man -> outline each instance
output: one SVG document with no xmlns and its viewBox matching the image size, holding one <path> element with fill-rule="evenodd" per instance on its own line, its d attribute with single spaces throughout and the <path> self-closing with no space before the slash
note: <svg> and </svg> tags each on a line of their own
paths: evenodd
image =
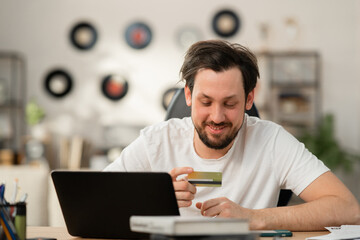
<svg viewBox="0 0 360 240">
<path fill-rule="evenodd" d="M 176 195 L 181 215 L 200 215 L 212 217 L 236 217 L 249 219 L 251 229 L 285 229 L 301 231 L 320 230 L 327 226 L 346 224 L 360 224 L 360 207 L 353 195 L 320 160 L 313 155 L 299 142 L 279 125 L 271 122 L 248 116 L 245 111 L 251 109 L 254 99 L 254 89 L 259 75 L 256 57 L 246 48 L 237 44 L 214 40 L 195 43 L 187 52 L 181 71 L 185 83 L 185 96 L 187 105 L 191 107 L 191 118 L 173 119 L 145 128 L 137 139 L 124 150 L 119 158 L 105 169 L 109 171 L 168 171 L 172 177 Z M 223 172 L 222 186 L 218 188 L 196 187 L 186 180 L 186 175 L 194 171 Z M 290 189 L 307 203 L 286 207 L 276 207 L 280 188 Z"/>
</svg>

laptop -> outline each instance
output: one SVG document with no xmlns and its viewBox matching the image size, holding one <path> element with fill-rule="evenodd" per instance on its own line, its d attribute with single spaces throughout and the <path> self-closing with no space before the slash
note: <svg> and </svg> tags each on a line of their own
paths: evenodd
<svg viewBox="0 0 360 240">
<path fill-rule="evenodd" d="M 87 238 L 149 238 L 149 234 L 132 232 L 129 225 L 129 218 L 133 215 L 180 215 L 174 190 L 171 177 L 168 173 L 154 172 L 110 172 L 88 171 L 68 171 L 56 170 L 51 173 L 52 178 L 69 235 Z"/>
</svg>

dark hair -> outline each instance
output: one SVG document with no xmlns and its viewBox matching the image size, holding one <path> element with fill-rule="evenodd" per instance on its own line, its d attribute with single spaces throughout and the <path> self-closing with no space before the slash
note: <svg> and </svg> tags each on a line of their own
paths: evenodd
<svg viewBox="0 0 360 240">
<path fill-rule="evenodd" d="M 194 44 L 189 48 L 185 56 L 184 62 L 180 71 L 181 77 L 185 81 L 191 92 L 192 92 L 194 85 L 195 77 L 199 70 L 204 68 L 211 69 L 216 72 L 220 72 L 236 67 L 241 71 L 243 77 L 243 81 L 245 96 L 255 88 L 259 74 L 257 62 L 255 55 L 247 48 L 239 44 L 233 44 L 226 41 L 218 40 L 210 40 L 206 41 L 201 41 Z"/>
</svg>

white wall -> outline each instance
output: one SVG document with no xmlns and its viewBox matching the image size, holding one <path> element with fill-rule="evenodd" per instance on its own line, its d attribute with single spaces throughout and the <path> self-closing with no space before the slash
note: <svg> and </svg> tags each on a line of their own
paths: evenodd
<svg viewBox="0 0 360 240">
<path fill-rule="evenodd" d="M 103 143 L 102 126 L 115 124 L 134 125 L 146 125 L 161 121 L 166 114 L 161 105 L 161 96 L 165 89 L 175 85 L 179 78 L 178 74 L 185 50 L 180 48 L 176 42 L 176 32 L 184 26 L 194 26 L 199 29 L 204 39 L 216 38 L 209 24 L 216 10 L 227 6 L 238 12 L 242 20 L 242 28 L 236 36 L 227 40 L 238 42 L 248 46 L 255 51 L 261 50 L 264 45 L 260 38 L 259 27 L 260 23 L 269 23 L 270 33 L 267 45 L 270 50 L 318 50 L 323 59 L 322 84 L 322 104 L 324 112 L 333 112 L 336 117 L 336 133 L 344 147 L 359 152 L 360 146 L 360 112 L 359 108 L 360 70 L 360 2 L 356 0 L 339 1 L 335 0 L 271 0 L 246 1 L 242 0 L 199 0 L 195 1 L 141 0 L 126 1 L 122 0 L 63 0 L 59 1 L 43 0 L 22 1 L 16 0 L 0 0 L 0 51 L 13 50 L 22 53 L 27 61 L 27 99 L 35 97 L 40 105 L 46 110 L 46 121 L 52 124 L 52 130 L 67 133 L 78 133 L 90 139 L 98 145 Z M 44 75 L 54 67 L 64 67 L 74 76 L 75 87 L 69 96 L 63 99 L 55 99 L 46 94 L 43 88 Z M 78 51 L 71 46 L 68 37 L 71 27 L 80 20 L 88 20 L 94 24 L 99 33 L 99 39 L 93 50 L 84 52 Z M 123 33 L 127 25 L 135 20 L 142 20 L 148 23 L 153 31 L 153 42 L 144 50 L 133 50 L 128 47 L 123 37 Z M 104 98 L 100 91 L 101 78 L 110 72 L 120 73 L 128 77 L 130 84 L 129 94 L 122 100 L 115 103 Z M 296 41 L 290 42 L 285 30 L 285 20 L 289 17 L 296 19 L 300 27 L 300 33 Z"/>
</svg>

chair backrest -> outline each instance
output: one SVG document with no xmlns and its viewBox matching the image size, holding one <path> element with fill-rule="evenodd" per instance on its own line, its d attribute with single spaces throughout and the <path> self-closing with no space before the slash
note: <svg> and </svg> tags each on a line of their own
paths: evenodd
<svg viewBox="0 0 360 240">
<path fill-rule="evenodd" d="M 180 118 L 187 117 L 191 115 L 191 109 L 190 107 L 186 105 L 184 90 L 184 88 L 179 88 L 175 93 L 167 109 L 167 113 L 165 119 L 166 120 L 167 120 L 171 118 Z M 291 198 L 292 194 L 292 190 L 282 189 L 280 193 L 278 201 L 277 206 L 286 206 L 289 202 Z M 250 116 L 252 116 L 259 117 L 259 113 L 254 103 L 251 109 L 246 111 L 246 113 Z"/>
<path fill-rule="evenodd" d="M 167 108 L 167 111 L 166 115 L 165 120 L 167 120 L 171 118 L 178 118 L 189 117 L 191 114 L 191 109 L 190 107 L 186 105 L 184 90 L 184 88 L 179 88 L 174 94 Z"/>
</svg>

